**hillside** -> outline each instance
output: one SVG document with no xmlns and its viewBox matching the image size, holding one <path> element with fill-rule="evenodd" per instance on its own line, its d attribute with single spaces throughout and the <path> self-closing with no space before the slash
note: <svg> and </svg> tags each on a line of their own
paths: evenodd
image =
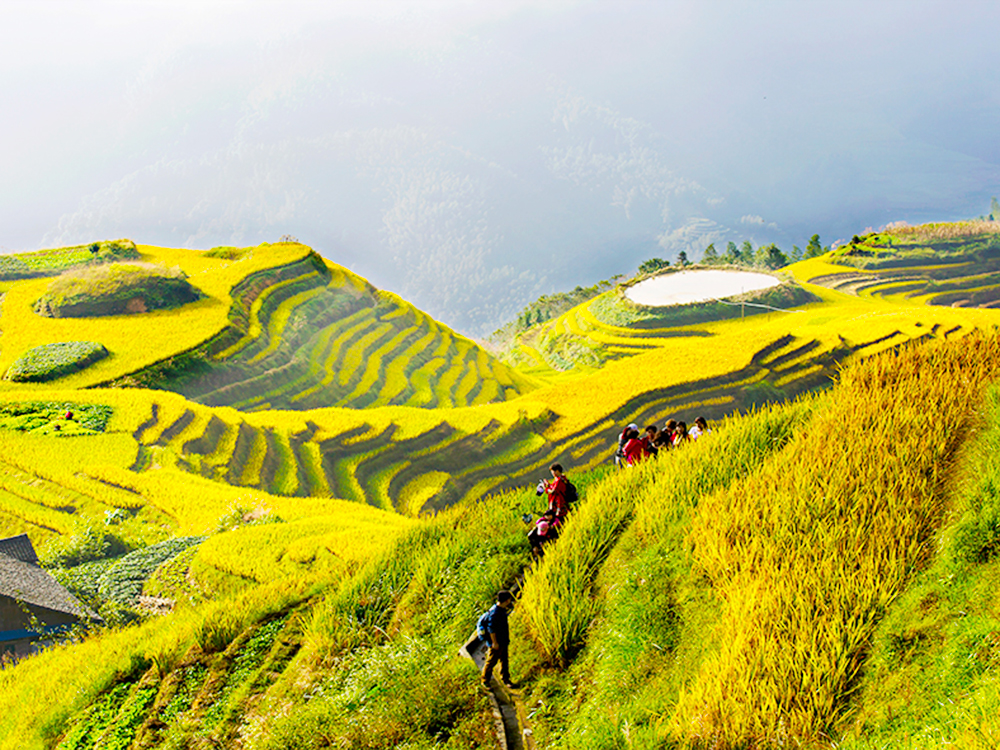
<svg viewBox="0 0 1000 750">
<path fill-rule="evenodd" d="M 0 368 L 6 370 L 14 358 L 36 345 L 81 340 L 101 342 L 112 354 L 108 359 L 60 382 L 60 386 L 76 388 L 100 385 L 166 388 L 204 403 L 249 409 L 276 408 L 303 410 L 324 406 L 363 406 L 398 403 L 429 408 L 501 401 L 533 388 L 529 380 L 497 362 L 481 348 L 391 294 L 380 291 L 347 270 L 326 261 L 303 244 L 281 243 L 250 248 L 203 252 L 139 246 L 135 261 L 179 270 L 201 297 L 176 309 L 150 311 L 140 315 L 89 313 L 72 318 L 45 319 L 36 313 L 37 301 L 47 299 L 52 278 L 3 282 L 3 347 Z M 64 264 L 58 265 L 59 250 L 41 253 L 51 261 L 51 275 L 79 267 L 77 248 L 66 248 Z"/>
<path fill-rule="evenodd" d="M 6 280 L 0 320 L 0 366 L 6 370 L 23 352 L 60 340 L 99 342 L 110 356 L 44 383 L 3 382 L 0 403 L 0 537 L 26 532 L 58 579 L 116 626 L 0 670 L 0 748 L 197 747 L 490 747 L 494 744 L 489 697 L 477 691 L 472 664 L 453 656 L 497 588 L 520 583 L 514 630 L 515 706 L 538 748 L 841 746 L 935 746 L 913 738 L 941 737 L 940 746 L 982 747 L 997 736 L 995 637 L 1000 618 L 988 601 L 997 547 L 991 451 L 1000 420 L 995 389 L 999 311 L 941 302 L 932 277 L 919 295 L 888 272 L 922 273 L 960 256 L 967 290 L 989 287 L 992 228 L 896 229 L 853 246 L 901 248 L 886 269 L 863 267 L 858 250 L 842 249 L 792 266 L 768 292 L 678 307 L 636 306 L 618 285 L 516 335 L 504 363 L 404 302 L 296 243 L 196 252 L 137 246 L 138 261 L 179 268 L 204 297 L 177 308 L 115 317 L 45 318 L 30 311 L 53 279 Z M 554 460 L 567 465 L 583 496 L 563 534 L 541 564 L 530 570 L 522 514 L 540 509 L 532 487 Z M 621 425 L 699 416 L 713 420 L 713 435 L 621 473 L 607 462 Z M 958 707 L 951 713 L 935 707 L 946 693 Z M 928 238 L 949 233 L 949 247 L 928 245 Z"/>
<path fill-rule="evenodd" d="M 956 223 L 902 227 L 858 237 L 831 254 L 829 261 L 843 267 L 813 280 L 824 285 L 854 293 L 915 300 L 929 304 L 962 307 L 997 307 L 1000 302 L 1000 223 L 992 221 L 972 221 Z"/>
</svg>

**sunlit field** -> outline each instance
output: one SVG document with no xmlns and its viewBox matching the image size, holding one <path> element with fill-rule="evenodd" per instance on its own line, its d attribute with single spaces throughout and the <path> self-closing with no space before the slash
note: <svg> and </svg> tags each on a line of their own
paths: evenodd
<svg viewBox="0 0 1000 750">
<path fill-rule="evenodd" d="M 0 748 L 305 747 L 489 747 L 489 706 L 470 664 L 453 656 L 496 590 L 517 583 L 519 600 L 512 622 L 523 718 L 540 748 L 868 746 L 867 737 L 898 744 L 913 734 L 922 716 L 879 685 L 898 684 L 929 707 L 948 684 L 962 684 L 961 713 L 924 712 L 941 727 L 938 746 L 985 747 L 997 732 L 994 643 L 1000 622 L 980 595 L 992 578 L 995 521 L 989 488 L 972 481 L 994 474 L 983 442 L 994 432 L 1000 310 L 991 307 L 995 233 L 979 225 L 892 229 L 781 270 L 770 288 L 687 305 L 636 305 L 628 295 L 642 283 L 618 285 L 518 335 L 504 351 L 490 351 L 298 243 L 193 251 L 138 246 L 140 260 L 179 270 L 206 297 L 175 309 L 113 317 L 46 318 L 31 311 L 52 276 L 6 281 L 0 320 L 0 366 L 5 370 L 27 350 L 52 342 L 98 342 L 111 356 L 44 383 L 0 382 L 0 537 L 28 533 L 46 569 L 103 617 L 106 625 L 0 672 Z M 521 517 L 544 507 L 532 488 L 555 461 L 567 467 L 582 496 L 558 542 L 532 567 Z M 624 471 L 614 469 L 610 458 L 622 426 L 708 417 L 713 434 Z M 72 273 L 93 254 L 72 248 L 44 255 L 53 269 Z M 978 662 L 961 681 L 945 666 L 937 642 Z M 954 614 L 967 604 L 980 620 L 953 638 Z M 946 606 L 935 582 L 954 573 L 964 582 Z M 933 634 L 923 638 L 918 612 L 934 612 Z"/>
</svg>

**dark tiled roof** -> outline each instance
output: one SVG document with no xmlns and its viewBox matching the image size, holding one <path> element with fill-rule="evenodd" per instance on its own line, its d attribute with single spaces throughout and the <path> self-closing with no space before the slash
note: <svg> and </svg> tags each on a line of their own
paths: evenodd
<svg viewBox="0 0 1000 750">
<path fill-rule="evenodd" d="M 100 619 L 97 615 L 82 605 L 46 571 L 36 565 L 28 563 L 6 554 L 0 553 L 0 596 L 7 596 L 29 604 L 87 619 Z"/>
<path fill-rule="evenodd" d="M 26 563 L 37 564 L 38 559 L 32 544 L 27 534 L 20 534 L 20 535 L 3 539 L 0 539 L 0 554 L 5 554 Z"/>
</svg>

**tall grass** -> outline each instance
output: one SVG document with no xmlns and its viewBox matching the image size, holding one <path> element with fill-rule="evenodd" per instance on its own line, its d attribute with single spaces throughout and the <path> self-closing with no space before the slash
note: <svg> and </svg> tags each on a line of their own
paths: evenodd
<svg viewBox="0 0 1000 750">
<path fill-rule="evenodd" d="M 783 446 L 796 426 L 810 413 L 811 402 L 802 402 L 791 407 L 771 408 L 740 420 L 730 420 L 706 438 L 614 474 L 589 490 L 585 504 L 571 515 L 560 539 L 526 578 L 520 608 L 538 649 L 548 661 L 564 664 L 583 645 L 587 630 L 601 606 L 592 589 L 598 570 L 628 524 L 643 543 L 652 545 L 697 504 L 700 497 L 752 471 L 764 457 Z"/>
<path fill-rule="evenodd" d="M 416 525 L 379 558 L 366 565 L 314 609 L 301 654 L 248 720 L 259 731 L 250 748 L 343 746 L 360 748 L 421 747 L 488 747 L 491 722 L 483 693 L 477 693 L 473 666 L 454 655 L 497 590 L 510 584 L 529 556 L 520 514 L 531 507 L 532 496 L 522 491 L 493 497 L 489 501 L 452 509 Z"/>
<path fill-rule="evenodd" d="M 822 741 L 842 718 L 856 689 L 874 627 L 917 567 L 927 563 L 931 536 L 942 515 L 941 485 L 986 383 L 994 377 L 1000 349 L 997 338 L 971 337 L 963 341 L 884 354 L 844 372 L 835 400 L 815 415 L 808 429 L 758 471 L 700 502 L 690 537 L 698 569 L 709 578 L 724 606 L 716 637 L 719 646 L 682 699 L 672 725 L 674 730 L 720 747 Z"/>
<path fill-rule="evenodd" d="M 912 226 L 889 225 L 886 229 L 892 234 L 919 242 L 925 242 L 939 240 L 949 240 L 988 234 L 1000 233 L 1000 222 L 984 220 L 970 220 L 961 222 L 941 223 L 934 223 Z"/>
<path fill-rule="evenodd" d="M 986 397 L 983 430 L 960 454 L 960 470 L 949 484 L 952 501 L 947 522 L 938 533 L 935 560 L 892 605 L 873 638 L 862 686 L 837 747 L 848 750 L 890 747 L 911 748 L 997 747 L 1000 743 L 1000 686 L 996 678 L 1000 660 L 1000 613 L 996 605 L 996 592 L 1000 582 L 1000 437 L 1000 388 L 994 386 Z"/>
</svg>

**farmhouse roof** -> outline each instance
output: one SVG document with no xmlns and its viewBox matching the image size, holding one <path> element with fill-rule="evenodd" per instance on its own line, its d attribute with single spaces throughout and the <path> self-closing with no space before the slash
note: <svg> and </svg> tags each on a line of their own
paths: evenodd
<svg viewBox="0 0 1000 750">
<path fill-rule="evenodd" d="M 27 534 L 22 534 L 8 538 L 0 539 L 0 554 L 4 554 L 26 563 L 37 564 L 38 558 L 31 542 Z"/>
<path fill-rule="evenodd" d="M 0 596 L 7 596 L 28 604 L 76 616 L 84 619 L 99 620 L 99 616 L 81 604 L 60 584 L 46 571 L 34 564 L 26 562 L 10 555 L 0 552 Z"/>
</svg>

